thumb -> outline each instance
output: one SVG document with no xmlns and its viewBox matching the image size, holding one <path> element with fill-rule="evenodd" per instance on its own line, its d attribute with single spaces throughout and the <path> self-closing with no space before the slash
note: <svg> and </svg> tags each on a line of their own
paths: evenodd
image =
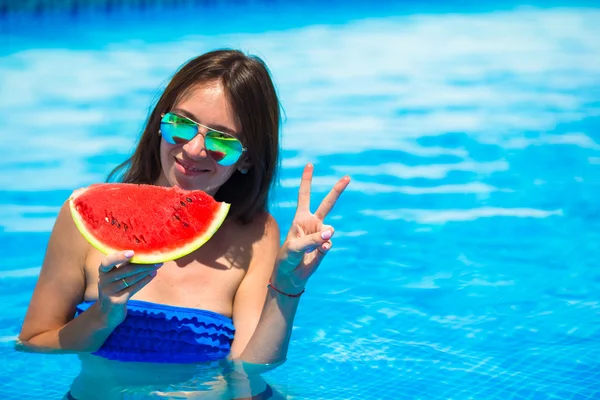
<svg viewBox="0 0 600 400">
<path fill-rule="evenodd" d="M 315 249 L 321 246 L 330 239 L 333 235 L 334 231 L 333 227 L 329 226 L 323 226 L 320 232 L 317 232 L 312 234 L 299 237 L 294 239 L 290 241 L 289 246 L 289 250 L 293 252 L 302 253 L 306 253 L 311 252 Z"/>
<path fill-rule="evenodd" d="M 103 258 L 99 267 L 99 272 L 106 273 L 110 271 L 118 265 L 124 263 L 128 261 L 132 258 L 134 254 L 134 250 L 127 250 L 125 251 L 115 252 L 107 255 Z"/>
</svg>

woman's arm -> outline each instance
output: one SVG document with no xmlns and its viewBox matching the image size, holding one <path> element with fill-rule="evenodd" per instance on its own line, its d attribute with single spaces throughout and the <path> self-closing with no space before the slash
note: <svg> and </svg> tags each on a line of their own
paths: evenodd
<svg viewBox="0 0 600 400">
<path fill-rule="evenodd" d="M 234 302 L 234 324 L 236 328 L 236 337 L 232 346 L 231 359 L 248 373 L 261 372 L 271 369 L 285 361 L 294 320 L 300 297 L 291 297 L 301 293 L 308 280 L 322 261 L 331 246 L 330 238 L 333 234 L 333 227 L 322 224 L 324 219 L 348 184 L 350 179 L 346 177 L 338 182 L 313 215 L 309 212 L 310 188 L 312 177 L 312 165 L 308 165 L 305 169 L 300 187 L 297 212 L 293 224 L 281 249 L 279 247 L 279 228 L 271 216 L 266 225 L 265 234 L 255 247 L 249 269 L 237 292 Z M 269 279 L 275 288 L 266 289 Z"/>
<path fill-rule="evenodd" d="M 76 305 L 83 300 L 86 284 L 84 267 L 88 248 L 88 244 L 78 231 L 71 217 L 67 201 L 61 208 L 50 237 L 41 271 L 19 336 L 20 348 L 29 351 L 51 352 L 64 350 L 79 351 L 91 350 L 103 341 L 110 332 L 106 332 L 107 328 L 98 314 L 95 306 L 79 318 L 72 321 Z"/>
<path fill-rule="evenodd" d="M 99 301 L 73 320 L 77 305 L 83 300 L 86 288 L 85 265 L 88 251 L 91 247 L 78 231 L 71 217 L 68 203 L 65 203 L 59 213 L 50 238 L 41 271 L 18 340 L 17 349 L 35 352 L 92 352 L 98 349 L 110 334 L 125 317 L 125 305 L 130 296 L 146 284 L 153 278 L 154 266 L 133 265 L 126 263 L 132 254 L 126 257 L 125 252 L 114 253 L 104 257 L 99 268 Z M 121 286 L 123 277 L 129 281 L 129 286 L 125 288 Z"/>
<path fill-rule="evenodd" d="M 273 273 L 279 249 L 280 239 L 280 231 L 277 223 L 269 214 L 265 228 L 265 233 L 253 249 L 253 254 L 248 271 L 236 293 L 233 311 L 233 318 L 236 329 L 235 339 L 232 345 L 230 357 L 234 360 L 239 359 L 249 363 L 264 364 L 278 363 L 285 358 L 290 337 L 292 325 L 298 304 L 299 298 L 294 299 L 275 296 L 273 292 L 267 289 L 267 284 Z"/>
</svg>

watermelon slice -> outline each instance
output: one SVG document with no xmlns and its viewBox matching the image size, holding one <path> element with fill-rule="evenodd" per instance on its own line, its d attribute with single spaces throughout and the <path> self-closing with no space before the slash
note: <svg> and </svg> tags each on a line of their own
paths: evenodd
<svg viewBox="0 0 600 400">
<path fill-rule="evenodd" d="M 158 186 L 118 183 L 95 184 L 75 191 L 70 198 L 70 210 L 76 226 L 89 243 L 105 254 L 130 249 L 136 252 L 130 262 L 144 264 L 157 263 L 176 259 L 193 252 L 209 240 L 221 226 L 229 210 L 230 204 L 215 201 L 211 196 L 200 190 L 189 191 L 176 187 L 162 187 Z"/>
</svg>

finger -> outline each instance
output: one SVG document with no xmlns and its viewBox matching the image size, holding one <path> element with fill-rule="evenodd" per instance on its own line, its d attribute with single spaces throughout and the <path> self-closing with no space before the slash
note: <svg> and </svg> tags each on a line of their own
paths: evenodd
<svg viewBox="0 0 600 400">
<path fill-rule="evenodd" d="M 334 232 L 333 227 L 329 226 L 323 226 L 322 231 L 300 237 L 290 240 L 288 247 L 290 251 L 295 252 L 300 252 L 302 253 L 311 252 L 315 249 L 320 246 L 327 241 L 333 236 Z"/>
<path fill-rule="evenodd" d="M 333 228 L 330 226 L 324 226 L 321 231 L 321 232 L 325 232 L 328 230 L 332 231 L 331 232 L 331 236 L 323 235 L 322 233 L 321 237 L 322 241 L 318 243 L 315 243 L 304 250 L 305 253 L 311 253 L 315 250 L 318 250 L 323 244 L 328 242 L 329 240 L 325 238 L 333 236 L 333 232 L 334 232 Z"/>
<path fill-rule="evenodd" d="M 124 284 L 124 287 L 126 282 L 127 286 L 123 288 L 126 289 L 136 284 L 147 277 L 151 277 L 152 278 L 156 276 L 157 275 L 157 271 L 153 271 L 149 272 L 141 272 L 137 274 L 122 279 L 122 280 Z"/>
<path fill-rule="evenodd" d="M 300 225 L 296 223 L 292 223 L 292 225 L 290 228 L 286 237 L 286 240 L 288 240 L 300 237 L 305 236 L 305 232 L 304 231 Z"/>
<path fill-rule="evenodd" d="M 114 281 L 107 285 L 105 290 L 110 294 L 115 294 L 126 290 L 135 285 L 140 281 L 144 279 L 149 276 L 155 277 L 157 271 L 145 271 Z"/>
<path fill-rule="evenodd" d="M 297 210 L 310 210 L 310 200 L 311 186 L 314 166 L 309 163 L 305 167 L 303 172 L 299 190 L 298 201 Z"/>
<path fill-rule="evenodd" d="M 109 282 L 114 282 L 135 275 L 139 273 L 149 273 L 161 267 L 164 264 L 160 263 L 158 264 L 147 264 L 143 265 L 139 264 L 123 264 L 112 270 L 107 274 L 106 279 Z"/>
<path fill-rule="evenodd" d="M 324 199 L 319 206 L 316 212 L 315 211 L 315 216 L 322 220 L 323 220 L 333 208 L 341 194 L 342 194 L 348 185 L 350 181 L 350 177 L 345 176 L 336 183 L 332 189 Z"/>
<path fill-rule="evenodd" d="M 300 225 L 296 223 L 295 225 L 296 229 L 296 237 L 301 237 L 306 235 L 305 231 L 303 229 Z"/>
<path fill-rule="evenodd" d="M 151 275 L 146 275 L 146 276 L 135 283 L 131 285 L 126 289 L 121 292 L 129 294 L 129 297 L 133 296 L 134 294 L 138 292 L 149 283 L 156 277 L 156 274 L 149 274 Z"/>
<path fill-rule="evenodd" d="M 332 247 L 332 241 L 328 240 L 318 247 L 316 249 L 311 255 L 311 259 L 308 265 L 311 270 L 311 274 L 314 274 L 320 265 L 326 255 Z"/>
<path fill-rule="evenodd" d="M 134 254 L 133 249 L 124 251 L 112 253 L 104 257 L 100 265 L 99 270 L 102 273 L 106 273 L 113 269 L 117 265 L 126 262 L 132 258 Z"/>
<path fill-rule="evenodd" d="M 328 240 L 316 249 L 317 251 L 317 259 L 320 261 L 319 259 L 321 259 L 328 253 L 332 246 L 332 241 L 330 240 Z"/>
</svg>

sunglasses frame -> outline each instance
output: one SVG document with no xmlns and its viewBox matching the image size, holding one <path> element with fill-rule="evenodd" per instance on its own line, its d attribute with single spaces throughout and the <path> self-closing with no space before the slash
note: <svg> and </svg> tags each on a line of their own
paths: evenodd
<svg viewBox="0 0 600 400">
<path fill-rule="evenodd" d="M 189 121 L 196 126 L 197 132 L 195 136 L 200 135 L 206 140 L 206 135 L 210 132 L 215 132 L 222 135 L 229 137 L 236 140 L 240 143 L 242 147 L 240 155 L 238 159 L 239 162 L 239 159 L 247 149 L 244 145 L 240 139 L 229 133 L 220 131 L 216 129 L 211 128 L 196 121 L 188 117 L 175 112 L 161 113 L 161 124 L 163 123 L 162 120 L 166 114 L 172 114 L 178 117 Z M 199 127 L 205 128 L 207 133 L 201 133 Z M 190 142 L 193 138 L 187 141 Z"/>
</svg>

